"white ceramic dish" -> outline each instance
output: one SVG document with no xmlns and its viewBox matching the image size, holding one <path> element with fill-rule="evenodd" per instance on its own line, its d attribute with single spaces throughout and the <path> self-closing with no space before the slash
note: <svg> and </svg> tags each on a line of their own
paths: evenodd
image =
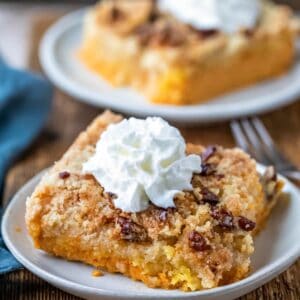
<svg viewBox="0 0 300 300">
<path fill-rule="evenodd" d="M 129 88 L 113 88 L 107 83 L 94 74 L 87 70 L 78 60 L 76 56 L 76 52 L 80 44 L 83 21 L 83 17 L 85 10 L 80 10 L 64 17 L 51 27 L 43 38 L 40 48 L 40 60 L 44 70 L 51 80 L 60 88 L 73 96 L 79 100 L 96 106 L 108 108 L 131 115 L 142 117 L 152 115 L 160 116 L 170 121 L 185 123 L 203 123 L 214 122 L 248 115 L 261 113 L 275 109 L 295 101 L 300 94 L 300 86 L 299 82 L 300 74 L 300 58 L 297 58 L 295 65 L 283 76 L 227 95 L 216 99 L 205 104 L 201 104 L 189 106 L 177 106 L 155 105 L 148 102 L 143 96 Z"/>
<path fill-rule="evenodd" d="M 12 199 L 3 216 L 2 231 L 5 243 L 18 260 L 28 269 L 45 280 L 63 290 L 75 295 L 88 299 L 183 299 L 188 300 L 197 299 L 206 300 L 210 299 L 217 300 L 223 300 L 234 299 L 251 291 L 267 282 L 289 267 L 300 256 L 300 224 L 299 220 L 300 202 L 300 194 L 298 189 L 286 180 L 285 192 L 290 193 L 290 200 L 280 202 L 275 209 L 265 229 L 255 240 L 256 250 L 252 258 L 253 266 L 253 272 L 249 277 L 236 283 L 214 289 L 187 293 L 176 290 L 151 289 L 139 282 L 134 281 L 121 275 L 105 273 L 103 277 L 92 277 L 91 273 L 94 268 L 77 262 L 71 262 L 51 256 L 34 248 L 26 230 L 24 217 L 26 197 L 30 195 L 41 177 L 40 173 L 25 185 Z M 16 229 L 21 227 L 21 231 Z"/>
</svg>

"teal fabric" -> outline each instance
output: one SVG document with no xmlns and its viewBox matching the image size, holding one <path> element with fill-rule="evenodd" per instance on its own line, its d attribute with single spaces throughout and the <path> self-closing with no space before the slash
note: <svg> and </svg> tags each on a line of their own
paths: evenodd
<svg viewBox="0 0 300 300">
<path fill-rule="evenodd" d="M 2 238 L 2 237 L 0 233 L 0 275 L 22 268 L 22 266 L 7 249 Z M 0 211 L 0 223 L 1 221 L 1 216 L 2 214 L 0 209 Z"/>
<path fill-rule="evenodd" d="M 9 167 L 14 161 L 31 143 L 38 135 L 42 128 L 46 120 L 51 107 L 51 102 L 53 94 L 53 89 L 50 83 L 41 76 L 24 71 L 14 69 L 10 67 L 0 58 L 0 196 L 2 194 L 6 172 Z M 6 248 L 0 233 L 0 274 L 12 271 L 22 267 Z M 1 221 L 1 210 L 0 212 L 0 223 Z"/>
</svg>

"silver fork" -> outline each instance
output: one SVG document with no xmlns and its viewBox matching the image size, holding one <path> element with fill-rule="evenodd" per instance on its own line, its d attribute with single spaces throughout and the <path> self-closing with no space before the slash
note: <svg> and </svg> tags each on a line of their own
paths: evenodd
<svg viewBox="0 0 300 300">
<path fill-rule="evenodd" d="M 292 180 L 300 182 L 300 170 L 285 157 L 278 149 L 272 139 L 267 130 L 261 121 L 256 117 L 249 118 L 240 120 L 235 120 L 231 122 L 231 129 L 236 142 L 238 146 L 248 153 L 259 162 L 265 165 L 273 165 L 278 172 Z"/>
</svg>

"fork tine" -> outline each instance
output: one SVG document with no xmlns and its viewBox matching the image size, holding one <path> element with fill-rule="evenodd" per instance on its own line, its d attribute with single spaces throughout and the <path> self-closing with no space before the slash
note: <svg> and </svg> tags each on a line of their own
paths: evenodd
<svg viewBox="0 0 300 300">
<path fill-rule="evenodd" d="M 249 153 L 252 157 L 256 157 L 258 160 L 256 152 L 252 146 L 251 148 L 251 142 L 249 145 L 249 139 L 247 134 L 243 128 L 242 121 L 240 120 L 235 120 L 230 123 L 233 135 L 238 146 L 244 150 L 245 152 Z"/>
<path fill-rule="evenodd" d="M 265 153 L 264 149 L 261 142 L 254 129 L 251 122 L 247 119 L 242 119 L 241 122 L 242 127 L 248 139 L 253 151 L 252 151 L 254 158 L 255 158 L 262 163 L 266 165 L 272 164 L 271 162 Z"/>
<path fill-rule="evenodd" d="M 279 171 L 284 175 L 293 180 L 300 183 L 300 171 L 291 163 L 284 157 L 276 147 L 272 139 L 268 133 L 262 122 L 257 118 L 250 118 L 252 119 L 236 120 L 231 122 L 230 124 L 234 138 L 235 138 L 237 145 L 247 152 L 253 157 L 262 163 L 266 165 L 272 164 Z"/>
<path fill-rule="evenodd" d="M 230 123 L 230 124 L 232 131 L 233 134 L 236 142 L 238 146 L 244 150 L 245 152 L 249 152 L 249 148 L 247 140 L 244 134 L 240 124 L 237 120 L 235 120 Z"/>
<path fill-rule="evenodd" d="M 275 148 L 275 145 L 271 137 L 266 129 L 264 125 L 257 117 L 253 117 L 251 120 L 257 132 L 260 136 L 262 141 L 264 141 L 266 145 L 270 146 Z"/>
<path fill-rule="evenodd" d="M 265 148 L 268 155 L 277 167 L 278 170 L 284 168 L 289 168 L 293 167 L 291 163 L 282 155 L 276 146 L 264 125 L 257 117 L 253 117 L 251 121 Z"/>
</svg>

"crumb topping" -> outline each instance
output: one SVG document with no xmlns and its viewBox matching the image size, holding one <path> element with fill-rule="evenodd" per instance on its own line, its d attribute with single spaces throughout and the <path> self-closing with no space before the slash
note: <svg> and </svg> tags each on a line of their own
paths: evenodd
<svg viewBox="0 0 300 300">
<path fill-rule="evenodd" d="M 200 30 L 190 25 L 184 24 L 168 13 L 164 13 L 159 10 L 154 0 L 142 0 L 138 1 L 126 0 L 103 0 L 97 6 L 93 13 L 97 23 L 105 26 L 109 31 L 113 31 L 123 38 L 134 39 L 140 48 L 152 48 L 156 49 L 171 48 L 178 49 L 178 55 L 180 58 L 184 54 L 184 58 L 192 61 L 203 58 L 214 53 L 214 51 L 221 52 L 226 55 L 239 50 L 249 43 L 256 39 L 265 39 L 266 36 L 276 34 L 285 30 L 291 33 L 295 31 L 292 19 L 292 12 L 286 6 L 280 5 L 274 5 L 267 1 L 263 3 L 263 8 L 261 16 L 255 28 L 250 30 L 241 28 L 240 31 L 229 35 L 214 29 L 204 30 Z"/>
</svg>

